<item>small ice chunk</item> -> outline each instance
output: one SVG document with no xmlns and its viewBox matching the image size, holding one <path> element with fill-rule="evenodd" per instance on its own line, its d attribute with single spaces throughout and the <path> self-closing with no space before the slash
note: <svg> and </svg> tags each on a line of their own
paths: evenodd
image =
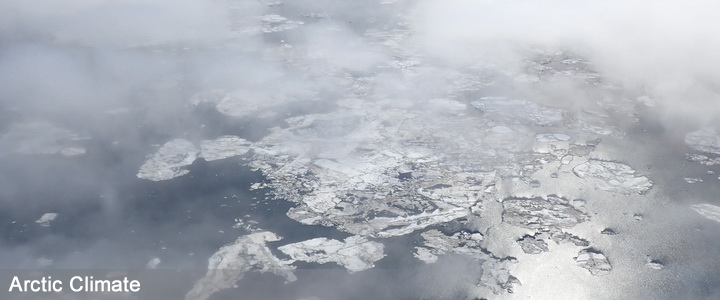
<svg viewBox="0 0 720 300">
<path fill-rule="evenodd" d="M 51 259 L 45 258 L 46 257 L 43 257 L 36 259 L 36 264 L 40 267 L 46 267 L 51 265 L 55 262 Z"/>
<path fill-rule="evenodd" d="M 687 183 L 691 184 L 704 182 L 702 178 L 692 177 L 685 177 L 684 179 Z"/>
<path fill-rule="evenodd" d="M 645 264 L 646 266 L 647 267 L 656 270 L 660 270 L 664 268 L 664 266 L 663 264 L 656 260 L 650 260 Z"/>
<path fill-rule="evenodd" d="M 606 228 L 601 231 L 601 234 L 608 235 L 617 235 L 617 232 L 614 230 L 610 228 Z"/>
<path fill-rule="evenodd" d="M 711 220 L 718 222 L 720 222 L 720 207 L 718 206 L 713 205 L 709 204 L 695 204 L 697 205 L 692 205 L 691 208 L 704 217 Z"/>
<path fill-rule="evenodd" d="M 590 249 L 585 249 L 580 251 L 578 255 L 575 259 L 577 265 L 584 268 L 589 270 L 592 275 L 596 276 L 600 276 L 608 274 L 612 269 L 612 267 L 609 261 L 604 254 L 598 251 Z"/>
<path fill-rule="evenodd" d="M 45 213 L 37 220 L 34 222 L 40 224 L 40 226 L 47 227 L 49 227 L 51 222 L 55 220 L 58 216 L 58 214 L 56 213 Z"/>
<path fill-rule="evenodd" d="M 161 263 L 161 259 L 157 257 L 153 257 L 146 265 L 146 268 L 149 269 L 156 269 L 159 264 Z"/>
<path fill-rule="evenodd" d="M 644 218 L 642 214 L 634 214 L 633 217 L 636 221 L 640 221 L 644 219 L 642 218 Z"/>
<path fill-rule="evenodd" d="M 543 239 L 538 239 L 534 236 L 527 235 L 522 238 L 516 241 L 521 247 L 523 251 L 528 254 L 537 254 L 549 251 L 547 243 Z"/>
</svg>

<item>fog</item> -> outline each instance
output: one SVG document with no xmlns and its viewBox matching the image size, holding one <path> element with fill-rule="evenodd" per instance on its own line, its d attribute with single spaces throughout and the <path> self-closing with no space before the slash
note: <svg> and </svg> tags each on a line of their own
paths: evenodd
<svg viewBox="0 0 720 300">
<path fill-rule="evenodd" d="M 284 232 L 287 243 L 322 236 L 346 237 L 348 233 L 320 226 L 302 226 L 284 214 L 294 204 L 260 201 L 267 191 L 249 191 L 250 184 L 265 180 L 260 172 L 244 165 L 246 157 L 210 162 L 198 159 L 190 167 L 190 175 L 159 183 L 137 178 L 138 167 L 164 143 L 177 137 L 197 143 L 224 135 L 237 135 L 255 143 L 274 129 L 287 127 L 287 117 L 330 112 L 355 97 L 407 110 L 443 125 L 480 96 L 505 96 L 525 98 L 575 114 L 596 110 L 609 97 L 617 107 L 642 106 L 628 118 L 620 107 L 606 109 L 621 116 L 613 126 L 626 133 L 625 140 L 609 138 L 616 147 L 601 154 L 608 157 L 633 148 L 625 157 L 647 167 L 686 150 L 682 138 L 689 131 L 720 126 L 720 21 L 720 3 L 705 0 L 671 1 L 446 0 L 348 1 L 312 0 L 284 1 L 258 0 L 35 0 L 0 0 L 0 254 L 0 268 L 101 269 L 142 269 L 154 256 L 163 259 L 160 268 L 204 268 L 210 255 L 248 230 L 233 228 L 237 218 L 256 221 L 261 229 Z M 402 274 L 413 289 L 377 293 L 386 297 L 470 299 L 476 296 L 469 278 L 455 271 L 465 263 L 452 257 L 430 266 L 414 266 Z M 582 59 L 601 84 L 585 84 L 571 78 L 533 82 L 519 80 L 541 56 L 567 52 Z M 684 193 L 685 187 L 657 187 L 658 215 L 665 216 L 718 191 L 717 173 L 701 190 Z M 693 285 L 690 295 L 711 296 L 718 273 L 703 268 L 704 280 L 688 275 L 678 280 Z M 385 263 L 412 258 L 410 241 L 387 239 L 386 247 L 398 250 Z M 657 185 L 677 180 L 669 175 L 686 166 L 682 156 L 677 161 L 657 168 Z M 34 222 L 46 212 L 60 213 L 48 229 Z M 353 277 L 339 279 L 339 288 L 322 293 L 331 298 L 346 289 Z M 677 223 L 690 228 L 699 224 L 695 215 L 681 216 Z M 65 148 L 82 148 L 83 153 L 75 156 L 62 154 Z M 374 281 L 365 275 L 355 288 L 360 290 Z M 716 227 L 702 232 L 702 238 L 718 237 Z M 308 296 L 312 289 L 292 286 L 291 290 Z M 715 167 L 694 167 L 689 173 L 702 173 Z M 457 135 L 463 128 L 437 127 Z M 647 146 L 663 149 L 646 154 Z M 702 255 L 717 253 L 703 248 Z M 436 283 L 430 289 L 422 280 Z"/>
</svg>

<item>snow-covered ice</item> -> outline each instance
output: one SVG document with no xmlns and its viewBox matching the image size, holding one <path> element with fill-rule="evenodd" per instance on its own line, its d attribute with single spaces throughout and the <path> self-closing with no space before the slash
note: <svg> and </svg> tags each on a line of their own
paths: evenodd
<svg viewBox="0 0 720 300">
<path fill-rule="evenodd" d="M 590 249 L 585 249 L 580 251 L 578 255 L 575 259 L 577 265 L 586 269 L 589 270 L 592 275 L 599 276 L 606 275 L 612 270 L 612 266 L 606 256 L 600 252 Z"/>
<path fill-rule="evenodd" d="M 649 190 L 653 184 L 646 176 L 637 175 L 635 170 L 629 166 L 618 162 L 607 161 L 591 159 L 573 168 L 573 172 L 579 177 L 584 179 L 593 184 L 598 188 L 605 191 L 627 194 L 636 193 L 643 193 Z"/>
<path fill-rule="evenodd" d="M 359 236 L 351 236 L 342 241 L 324 238 L 317 238 L 301 242 L 284 245 L 277 248 L 294 260 L 324 264 L 322 263 L 334 262 L 344 267 L 350 272 L 355 272 L 360 271 L 374 267 L 374 263 L 384 257 L 383 251 L 384 247 L 381 243 L 370 241 L 363 237 Z"/>
<path fill-rule="evenodd" d="M 589 216 L 569 204 L 568 200 L 557 196 L 551 195 L 545 198 L 510 198 L 503 200 L 503 221 L 509 224 L 520 227 L 545 231 L 558 230 L 571 228 L 578 224 L 589 220 Z"/>
<path fill-rule="evenodd" d="M 223 159 L 235 156 L 243 155 L 249 151 L 251 143 L 246 140 L 236 136 L 232 136 L 228 135 L 219 137 L 213 140 L 205 140 L 200 143 L 200 152 L 199 157 L 204 159 L 207 161 L 211 161 Z"/>
<path fill-rule="evenodd" d="M 160 181 L 172 179 L 189 173 L 184 167 L 191 165 L 197 157 L 198 150 L 193 143 L 183 139 L 176 139 L 168 142 L 161 146 L 140 168 L 137 174 L 138 178 L 156 181 Z"/>
</svg>

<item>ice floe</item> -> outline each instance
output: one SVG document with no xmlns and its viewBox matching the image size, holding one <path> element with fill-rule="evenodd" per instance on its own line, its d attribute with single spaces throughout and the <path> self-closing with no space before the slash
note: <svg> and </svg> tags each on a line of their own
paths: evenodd
<svg viewBox="0 0 720 300">
<path fill-rule="evenodd" d="M 49 227 L 51 222 L 52 222 L 58 217 L 58 213 L 45 213 L 37 220 L 34 222 L 44 227 Z"/>
<path fill-rule="evenodd" d="M 279 236 L 271 232 L 263 231 L 239 237 L 234 243 L 223 247 L 210 257 L 208 264 L 208 271 L 204 278 L 197 281 L 185 297 L 186 300 L 206 300 L 213 294 L 221 290 L 231 288 L 248 272 L 272 273 L 282 277 L 289 282 L 297 280 L 294 271 L 294 267 L 274 256 L 265 243 L 282 240 Z"/>
<path fill-rule="evenodd" d="M 454 254 L 467 256 L 479 261 L 483 270 L 481 276 L 478 280 L 478 286 L 484 287 L 489 289 L 494 293 L 498 294 L 509 290 L 512 291 L 513 285 L 521 283 L 515 277 L 511 275 L 510 270 L 517 260 L 511 257 L 499 258 L 480 246 L 480 244 L 483 238 L 482 234 L 463 231 L 449 236 L 437 230 L 430 230 L 421 234 L 424 240 L 422 247 L 416 247 L 414 255 L 417 258 L 427 263 L 435 263 L 440 255 Z"/>
<path fill-rule="evenodd" d="M 627 194 L 636 193 L 643 193 L 649 190 L 653 184 L 646 176 L 637 175 L 635 170 L 629 166 L 618 162 L 606 161 L 592 159 L 576 166 L 573 171 L 577 176 L 586 180 L 593 184 L 598 188 L 605 191 Z"/>
<path fill-rule="evenodd" d="M 704 217 L 711 220 L 718 222 L 720 222 L 720 206 L 718 206 L 710 204 L 696 204 L 691 206 L 691 208 Z"/>
<path fill-rule="evenodd" d="M 715 154 L 720 154 L 720 135 L 713 129 L 703 129 L 701 130 L 694 131 L 686 134 L 685 139 L 685 143 L 692 148 L 698 151 Z"/>
<path fill-rule="evenodd" d="M 509 224 L 520 227 L 545 231 L 557 230 L 571 228 L 578 224 L 589 220 L 589 216 L 570 205 L 567 199 L 551 195 L 545 198 L 510 198 L 503 200 L 503 221 Z"/>
<path fill-rule="evenodd" d="M 294 260 L 324 264 L 322 263 L 334 262 L 344 267 L 350 272 L 355 272 L 360 271 L 374 267 L 374 263 L 384 257 L 383 251 L 384 247 L 381 243 L 370 241 L 363 237 L 357 236 L 351 236 L 342 241 L 324 238 L 317 238 L 301 242 L 284 245 L 277 248 Z"/>
<path fill-rule="evenodd" d="M 606 275 L 613 269 L 609 261 L 605 255 L 598 251 L 590 249 L 585 249 L 580 251 L 578 255 L 575 259 L 577 265 L 586 269 L 589 270 L 592 275 L 599 276 Z"/>
<path fill-rule="evenodd" d="M 166 180 L 188 174 L 190 172 L 183 167 L 191 165 L 198 155 L 198 150 L 193 143 L 182 139 L 176 139 L 168 142 L 161 146 L 140 168 L 137 174 L 138 178 L 156 181 Z"/>
<path fill-rule="evenodd" d="M 244 154 L 250 150 L 251 142 L 236 136 L 228 136 L 219 137 L 213 140 L 208 140 L 200 142 L 200 152 L 199 157 L 204 159 L 207 161 L 211 161 L 223 159 Z"/>
</svg>

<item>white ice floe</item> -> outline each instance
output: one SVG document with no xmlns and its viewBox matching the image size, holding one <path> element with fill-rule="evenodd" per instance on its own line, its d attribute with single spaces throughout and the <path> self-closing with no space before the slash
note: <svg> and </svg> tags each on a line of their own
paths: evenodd
<svg viewBox="0 0 720 300">
<path fill-rule="evenodd" d="M 711 220 L 718 222 L 720 222 L 720 206 L 718 206 L 710 204 L 695 204 L 697 205 L 692 205 L 691 208 L 704 217 Z"/>
<path fill-rule="evenodd" d="M 278 241 L 282 238 L 271 232 L 263 231 L 239 237 L 233 244 L 222 247 L 209 259 L 207 275 L 195 283 L 192 289 L 185 296 L 185 300 L 206 300 L 213 294 L 221 290 L 231 288 L 248 272 L 254 271 L 264 273 L 269 272 L 282 277 L 289 282 L 297 280 L 294 271 L 294 267 L 274 256 L 265 243 Z"/>
<path fill-rule="evenodd" d="M 330 262 L 334 262 L 344 267 L 351 273 L 360 271 L 374 267 L 374 263 L 385 256 L 383 252 L 384 247 L 381 243 L 370 241 L 363 237 L 359 236 L 351 236 L 342 241 L 324 238 L 318 238 L 282 246 L 277 248 L 294 260 L 309 262 L 313 262 L 321 264 Z"/>
<path fill-rule="evenodd" d="M 505 124 L 512 124 L 538 126 L 550 126 L 559 125 L 563 120 L 563 111 L 559 109 L 544 107 L 530 101 L 524 100 L 512 99 L 504 97 L 484 97 L 479 100 L 472 102 L 472 106 L 485 114 L 489 118 Z"/>
<path fill-rule="evenodd" d="M 703 129 L 701 130 L 694 131 L 686 134 L 685 139 L 685 143 L 692 148 L 698 151 L 716 154 L 720 154 L 720 135 L 713 129 Z"/>
<path fill-rule="evenodd" d="M 137 174 L 138 178 L 156 181 L 160 181 L 172 179 L 190 173 L 184 167 L 191 165 L 197 157 L 198 151 L 194 144 L 186 140 L 180 139 L 176 139 L 168 142 L 161 146 L 140 168 Z"/>
<path fill-rule="evenodd" d="M 585 249 L 580 251 L 578 255 L 575 259 L 577 265 L 586 269 L 589 270 L 592 275 L 596 276 L 600 276 L 608 274 L 612 269 L 612 267 L 609 261 L 605 255 L 598 251 L 593 250 L 589 249 Z"/>
<path fill-rule="evenodd" d="M 615 162 L 592 159 L 576 166 L 573 171 L 577 176 L 590 182 L 601 190 L 625 194 L 638 193 L 643 193 L 647 191 L 652 187 L 653 183 L 646 176 L 637 175 L 635 170 L 629 166 L 624 164 Z"/>
<path fill-rule="evenodd" d="M 203 158 L 207 161 L 212 161 L 242 155 L 248 152 L 250 148 L 250 142 L 237 136 L 232 136 L 228 135 L 219 137 L 213 140 L 208 140 L 200 142 L 200 153 L 199 157 Z"/>
<path fill-rule="evenodd" d="M 49 227 L 51 222 L 52 222 L 58 217 L 58 213 L 45 213 L 37 220 L 34 222 L 44 227 Z"/>
</svg>

